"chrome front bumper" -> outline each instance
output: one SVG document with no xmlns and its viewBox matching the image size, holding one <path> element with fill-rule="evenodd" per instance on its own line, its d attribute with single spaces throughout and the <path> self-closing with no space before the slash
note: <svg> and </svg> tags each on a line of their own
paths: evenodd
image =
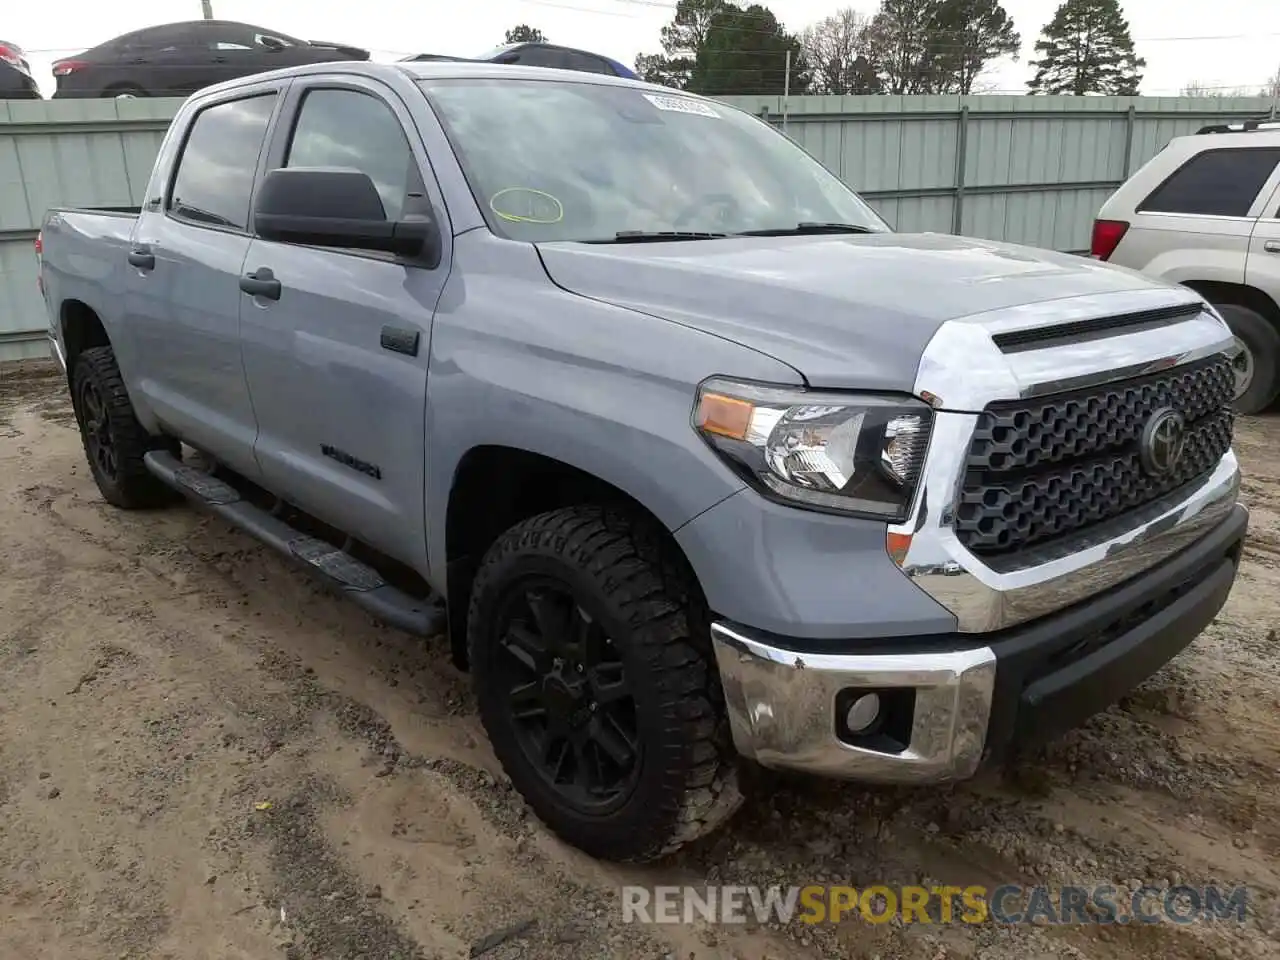
<svg viewBox="0 0 1280 960">
<path fill-rule="evenodd" d="M 711 632 L 735 746 L 742 755 L 767 767 L 796 769 L 820 775 L 873 782 L 929 782 L 963 779 L 974 774 L 982 757 L 996 677 L 996 657 L 989 648 L 924 654 L 838 655 L 799 654 L 774 647 L 721 623 L 714 623 Z M 882 688 L 913 687 L 917 691 L 910 740 L 907 750 L 892 754 L 848 744 L 837 737 L 834 712 L 837 695 L 846 688 Z"/>
<path fill-rule="evenodd" d="M 713 624 L 711 632 L 735 748 L 744 756 L 765 766 L 870 782 L 928 783 L 968 778 L 985 761 L 995 762 L 1071 728 L 1118 700 L 1184 649 L 1218 614 L 1234 583 L 1248 527 L 1248 511 L 1237 503 L 1222 522 L 1178 554 L 1119 587 L 1032 624 L 990 636 L 980 645 L 964 634 L 876 642 L 846 641 L 840 654 L 810 653 L 813 641 L 788 641 L 722 621 Z M 875 720 L 863 709 L 871 692 L 878 698 Z M 806 653 L 787 648 L 792 643 L 803 645 Z M 862 730 L 850 730 L 849 718 Z"/>
<path fill-rule="evenodd" d="M 982 755 L 996 677 L 996 657 L 987 646 L 947 653 L 843 655 L 796 653 L 770 646 L 722 623 L 712 623 L 712 636 L 735 747 L 741 754 L 765 767 L 789 768 L 825 776 L 872 782 L 930 782 L 965 779 L 976 771 Z M 840 690 L 914 686 L 915 707 L 909 747 L 896 754 L 854 746 L 836 736 L 835 703 Z"/>
</svg>

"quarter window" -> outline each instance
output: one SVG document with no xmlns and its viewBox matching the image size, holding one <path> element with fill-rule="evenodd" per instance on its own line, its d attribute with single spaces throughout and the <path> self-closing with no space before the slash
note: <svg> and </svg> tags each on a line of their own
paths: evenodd
<svg viewBox="0 0 1280 960">
<path fill-rule="evenodd" d="M 308 92 L 303 101 L 289 149 L 286 166 L 351 170 L 369 175 L 381 197 L 388 220 L 401 219 L 408 193 L 421 191 L 420 173 L 399 120 L 384 102 L 370 95 L 350 90 L 319 89 Z"/>
<path fill-rule="evenodd" d="M 1138 208 L 1138 212 L 1160 212 L 1192 215 L 1247 216 L 1262 187 L 1270 177 L 1280 159 L 1280 148 L 1248 148 L 1205 151 L 1193 157 L 1159 186 Z"/>
<path fill-rule="evenodd" d="M 169 211 L 174 215 L 196 223 L 240 229 L 246 228 L 256 168 L 275 102 L 275 93 L 216 104 L 201 111 L 195 119 L 179 159 L 168 204 Z"/>
</svg>

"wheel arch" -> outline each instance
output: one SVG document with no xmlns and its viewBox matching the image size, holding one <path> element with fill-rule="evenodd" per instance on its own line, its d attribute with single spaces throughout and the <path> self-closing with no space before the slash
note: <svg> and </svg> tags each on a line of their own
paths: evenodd
<svg viewBox="0 0 1280 960">
<path fill-rule="evenodd" d="M 503 445 L 482 445 L 471 448 L 460 460 L 454 472 L 446 514 L 446 585 L 450 647 L 455 664 L 466 668 L 467 612 L 475 573 L 487 549 L 507 530 L 519 522 L 542 513 L 572 505 L 592 503 L 615 507 L 633 517 L 648 536 L 656 537 L 686 577 L 697 602 L 706 603 L 687 555 L 655 512 L 627 491 L 585 470 L 549 456 Z"/>
<path fill-rule="evenodd" d="M 95 347 L 112 345 L 103 322 L 96 311 L 83 301 L 76 299 L 67 299 L 59 307 L 59 326 L 64 349 L 68 380 L 70 378 L 77 359 L 84 350 Z"/>
</svg>

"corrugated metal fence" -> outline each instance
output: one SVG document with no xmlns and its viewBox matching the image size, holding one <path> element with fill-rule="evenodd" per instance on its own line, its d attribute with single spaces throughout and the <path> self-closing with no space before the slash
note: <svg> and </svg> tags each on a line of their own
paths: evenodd
<svg viewBox="0 0 1280 960">
<path fill-rule="evenodd" d="M 47 208 L 59 205 L 140 206 L 155 156 L 171 118 L 182 101 L 138 99 L 125 100 L 0 101 L 0 360 L 48 355 L 45 312 L 36 284 L 36 266 L 33 242 Z"/>
<path fill-rule="evenodd" d="M 785 106 L 778 97 L 725 98 L 729 102 L 774 122 L 869 200 L 898 230 L 951 232 L 1072 251 L 1087 248 L 1090 220 L 1111 191 L 1169 140 L 1209 122 L 1265 115 L 1271 104 L 1264 100 L 980 96 L 939 97 L 794 97 Z M 0 101 L 0 359 L 45 355 L 44 312 L 35 284 L 34 237 L 46 209 L 53 205 L 139 205 L 156 151 L 179 100 L 124 100 Z"/>
<path fill-rule="evenodd" d="M 860 193 L 900 232 L 948 232 L 1074 252 L 1087 251 L 1092 220 L 1103 202 L 1133 172 L 1177 136 L 1191 133 L 1207 123 L 1267 116 L 1272 102 L 1260 99 L 980 96 L 872 96 L 826 97 L 791 97 L 785 112 L 779 97 L 724 98 L 740 108 L 759 115 L 781 128 Z"/>
</svg>

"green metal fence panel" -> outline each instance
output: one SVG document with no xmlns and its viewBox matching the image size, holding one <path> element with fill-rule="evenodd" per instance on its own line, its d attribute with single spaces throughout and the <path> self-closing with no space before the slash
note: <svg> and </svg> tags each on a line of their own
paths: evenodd
<svg viewBox="0 0 1280 960">
<path fill-rule="evenodd" d="M 1074 252 L 1087 249 L 1092 218 L 1111 192 L 1174 137 L 1191 133 L 1205 124 L 1267 115 L 1272 102 L 1260 99 L 975 96 L 797 96 L 784 102 L 782 97 L 731 97 L 724 100 L 781 128 L 834 173 L 860 192 L 899 231 L 956 233 Z M 45 317 L 36 285 L 33 240 L 47 207 L 61 205 L 139 205 L 160 142 L 181 101 L 162 99 L 111 100 L 0 101 L 0 359 L 43 353 Z"/>
<path fill-rule="evenodd" d="M 36 261 L 33 242 L 47 208 L 54 206 L 140 205 L 152 165 L 169 122 L 182 101 L 166 99 L 108 100 L 89 99 L 45 101 L 0 101 L 0 360 L 47 355 L 45 308 L 36 285 Z"/>
</svg>

